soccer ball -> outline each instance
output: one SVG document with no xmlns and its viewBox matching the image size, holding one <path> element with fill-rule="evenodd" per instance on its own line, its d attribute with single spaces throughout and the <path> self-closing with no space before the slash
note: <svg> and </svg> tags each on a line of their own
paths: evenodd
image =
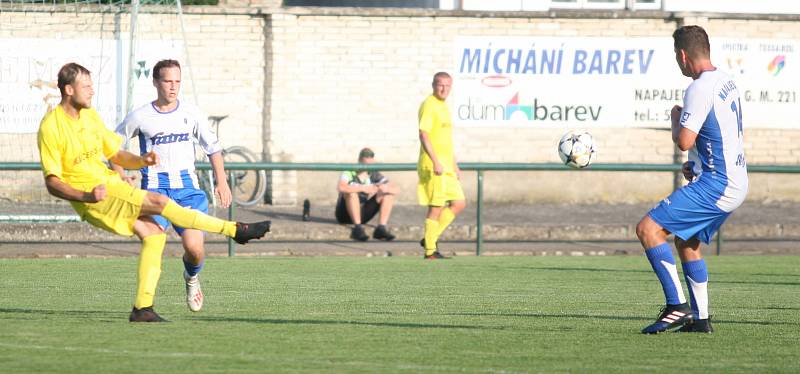
<svg viewBox="0 0 800 374">
<path fill-rule="evenodd" d="M 581 169 L 589 166 L 594 160 L 596 156 L 594 142 L 592 137 L 588 132 L 582 131 L 575 131 L 571 130 L 564 134 L 558 143 L 558 152 L 561 159 L 564 164 L 573 168 Z"/>
</svg>

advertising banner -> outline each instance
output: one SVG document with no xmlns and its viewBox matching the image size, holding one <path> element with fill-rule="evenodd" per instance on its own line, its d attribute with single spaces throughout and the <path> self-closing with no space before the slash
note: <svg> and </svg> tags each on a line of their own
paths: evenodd
<svg viewBox="0 0 800 374">
<path fill-rule="evenodd" d="M 450 103 L 456 126 L 523 127 L 668 127 L 671 106 L 682 103 L 684 91 L 693 80 L 682 75 L 676 63 L 672 38 L 648 37 L 630 38 L 582 37 L 458 37 L 455 42 L 453 59 L 454 85 Z M 743 120 L 748 127 L 794 128 L 800 125 L 787 115 L 797 106 L 796 90 L 791 83 L 800 81 L 800 72 L 791 65 L 798 60 L 797 43 L 790 41 L 742 39 L 714 39 L 711 44 L 713 64 L 732 75 L 743 97 Z"/>
<path fill-rule="evenodd" d="M 127 91 L 128 41 L 89 39 L 0 39 L 0 50 L 5 51 L 0 57 L 0 133 L 35 133 L 44 114 L 60 102 L 60 93 L 57 87 L 57 75 L 60 67 L 69 62 L 77 62 L 91 71 L 94 87 L 93 107 L 99 112 L 108 127 L 114 129 L 126 113 Z M 155 90 L 152 85 L 151 68 L 158 60 L 169 58 L 181 60 L 184 42 L 171 40 L 137 40 L 133 72 L 134 77 L 133 102 L 135 107 L 155 98 Z"/>
</svg>

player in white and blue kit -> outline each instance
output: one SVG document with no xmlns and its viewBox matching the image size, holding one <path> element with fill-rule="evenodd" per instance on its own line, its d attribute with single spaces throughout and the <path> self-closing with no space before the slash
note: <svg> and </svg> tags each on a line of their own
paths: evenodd
<svg viewBox="0 0 800 374">
<path fill-rule="evenodd" d="M 208 213 L 208 200 L 206 194 L 199 187 L 195 170 L 195 154 L 194 141 L 198 142 L 208 156 L 216 179 L 215 193 L 219 198 L 221 206 L 226 207 L 231 203 L 231 194 L 223 166 L 222 149 L 217 137 L 209 128 L 206 117 L 198 108 L 178 100 L 181 82 L 181 68 L 176 60 L 161 60 L 153 68 L 153 83 L 156 88 L 158 96 L 156 100 L 140 107 L 128 114 L 115 131 L 127 139 L 137 136 L 141 155 L 151 151 L 159 154 L 160 164 L 141 169 L 141 189 L 154 191 L 167 196 L 182 206 Z M 202 308 L 203 298 L 198 276 L 204 264 L 204 236 L 202 231 L 174 226 L 175 231 L 181 236 L 185 251 L 183 259 L 185 269 L 184 276 L 186 283 L 187 303 L 191 311 L 198 311 Z M 153 217 L 163 229 L 169 228 L 170 222 L 160 216 Z"/>
<path fill-rule="evenodd" d="M 681 332 L 712 332 L 708 309 L 709 303 L 707 287 L 708 275 L 706 264 L 700 252 L 700 242 L 708 243 L 733 210 L 742 204 L 749 189 L 742 135 L 742 110 L 739 92 L 731 76 L 716 69 L 711 63 L 708 36 L 700 26 L 683 26 L 673 33 L 676 60 L 683 74 L 693 79 L 685 94 L 683 107 L 675 106 L 672 110 L 672 138 L 680 149 L 689 152 L 689 160 L 683 166 L 683 174 L 691 183 L 673 193 L 647 214 L 637 225 L 637 235 L 660 282 L 666 298 L 666 305 L 656 321 L 643 329 L 642 333 L 653 334 L 676 328 Z M 691 306 L 687 302 L 681 284 L 672 250 L 666 239 L 670 233 L 674 234 L 675 245 L 681 260 L 684 276 L 688 286 Z"/>
</svg>

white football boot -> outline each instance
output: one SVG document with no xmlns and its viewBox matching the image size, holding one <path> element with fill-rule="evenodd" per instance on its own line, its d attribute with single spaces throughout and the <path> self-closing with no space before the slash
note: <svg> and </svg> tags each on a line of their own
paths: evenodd
<svg viewBox="0 0 800 374">
<path fill-rule="evenodd" d="M 197 312 L 202 309 L 204 296 L 201 289 L 199 280 L 198 275 L 190 277 L 185 270 L 183 275 L 186 283 L 186 296 L 187 304 L 189 308 L 192 312 Z"/>
</svg>

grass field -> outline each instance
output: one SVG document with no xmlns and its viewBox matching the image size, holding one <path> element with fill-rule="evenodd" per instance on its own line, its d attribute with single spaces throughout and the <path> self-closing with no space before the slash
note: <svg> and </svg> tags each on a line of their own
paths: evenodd
<svg viewBox="0 0 800 374">
<path fill-rule="evenodd" d="M 710 293 L 716 332 L 710 335 L 665 333 L 654 337 L 638 334 L 639 329 L 653 321 L 663 300 L 660 288 L 644 257 L 463 257 L 449 261 L 425 262 L 417 258 L 211 258 L 201 276 L 207 301 L 203 312 L 190 313 L 183 302 L 182 269 L 179 258 L 166 258 L 155 309 L 173 322 L 168 324 L 129 324 L 127 319 L 134 294 L 136 259 L 0 260 L 0 373 L 44 372 L 48 373 L 355 372 L 515 373 L 520 372 L 674 372 L 680 370 L 699 372 L 797 372 L 800 355 L 800 257 L 710 257 Z"/>
</svg>

